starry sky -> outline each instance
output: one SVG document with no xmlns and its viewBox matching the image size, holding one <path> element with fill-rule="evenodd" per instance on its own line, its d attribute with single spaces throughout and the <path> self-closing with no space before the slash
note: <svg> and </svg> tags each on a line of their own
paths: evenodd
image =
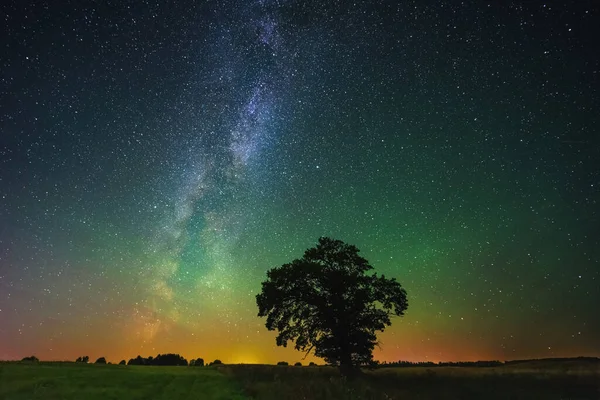
<svg viewBox="0 0 600 400">
<path fill-rule="evenodd" d="M 382 361 L 435 361 L 577 356 L 600 356 L 600 179 L 600 37 L 597 30 L 600 14 L 597 2 L 501 2 L 254 0 L 176 1 L 13 1 L 2 2 L 2 50 L 0 54 L 0 359 L 18 359 L 35 353 L 40 359 L 73 360 L 81 354 L 113 360 L 171 352 L 234 363 L 269 363 L 301 360 L 301 352 L 275 347 L 275 333 L 266 331 L 254 300 L 268 269 L 298 258 L 323 235 L 356 245 L 379 273 L 398 278 L 409 294 L 409 310 L 384 333 L 374 357 Z"/>
</svg>

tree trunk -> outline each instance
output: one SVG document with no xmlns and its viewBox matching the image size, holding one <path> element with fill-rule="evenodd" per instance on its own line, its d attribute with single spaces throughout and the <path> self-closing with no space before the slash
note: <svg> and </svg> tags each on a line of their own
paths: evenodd
<svg viewBox="0 0 600 400">
<path fill-rule="evenodd" d="M 349 330 L 347 324 L 349 317 L 341 316 L 339 326 L 335 334 L 339 341 L 338 341 L 341 354 L 339 367 L 340 373 L 348 379 L 353 379 L 357 377 L 361 370 L 354 365 L 353 364 L 351 354 L 352 347 L 349 340 Z"/>
<path fill-rule="evenodd" d="M 343 355 L 340 361 L 339 369 L 341 374 L 348 379 L 351 380 L 355 379 L 360 373 L 360 369 L 353 365 L 350 354 L 349 353 Z"/>
</svg>

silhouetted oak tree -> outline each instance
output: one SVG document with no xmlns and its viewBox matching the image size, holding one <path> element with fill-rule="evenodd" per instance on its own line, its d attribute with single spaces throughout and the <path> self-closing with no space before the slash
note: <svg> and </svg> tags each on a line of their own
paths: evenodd
<svg viewBox="0 0 600 400">
<path fill-rule="evenodd" d="M 105 358 L 106 357 L 101 357 L 96 360 L 95 364 L 106 364 L 107 362 Z"/>
<path fill-rule="evenodd" d="M 352 375 L 358 366 L 371 364 L 373 359 L 372 352 L 377 342 L 376 331 L 382 331 L 389 326 L 393 315 L 402 316 L 408 305 L 406 292 L 395 279 L 366 273 L 374 268 L 359 254 L 357 247 L 323 236 L 316 247 L 306 250 L 302 258 L 267 271 L 267 280 L 262 283 L 262 292 L 256 296 L 260 317 L 267 317 L 266 326 L 269 330 L 278 330 L 277 345 L 285 347 L 290 340 L 295 342 L 295 348 L 308 354 L 314 350 L 315 355 L 324 359 L 330 364 L 339 366 L 344 375 Z"/>
</svg>

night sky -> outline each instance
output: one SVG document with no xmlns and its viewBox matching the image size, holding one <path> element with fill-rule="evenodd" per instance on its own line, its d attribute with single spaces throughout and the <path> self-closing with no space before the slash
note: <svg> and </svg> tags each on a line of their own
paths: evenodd
<svg viewBox="0 0 600 400">
<path fill-rule="evenodd" d="M 299 361 L 303 354 L 275 346 L 275 333 L 266 331 L 254 300 L 268 269 L 298 258 L 323 235 L 356 245 L 379 273 L 398 278 L 408 293 L 409 309 L 381 336 L 375 359 L 425 361 L 600 356 L 600 60 L 599 7 L 596 1 L 538 2 L 341 1 L 261 0 L 237 1 L 12 1 L 2 2 L 0 69 L 0 359 L 18 359 L 33 354 L 41 359 L 72 360 L 83 355 L 112 361 L 169 352 L 232 363 Z"/>
</svg>

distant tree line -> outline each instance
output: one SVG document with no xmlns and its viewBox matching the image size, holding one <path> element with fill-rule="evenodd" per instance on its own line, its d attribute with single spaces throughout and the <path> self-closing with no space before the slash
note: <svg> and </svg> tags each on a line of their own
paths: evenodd
<svg viewBox="0 0 600 400">
<path fill-rule="evenodd" d="M 203 358 L 192 359 L 189 363 L 185 358 L 178 354 L 168 353 L 170 354 L 159 354 L 155 357 L 150 356 L 146 358 L 139 355 L 135 358 L 130 359 L 129 361 L 122 360 L 117 364 L 122 365 L 136 365 L 159 366 L 205 366 Z M 89 363 L 89 356 L 81 356 L 76 359 L 75 362 L 80 363 Z M 95 362 L 95 364 L 111 364 L 113 363 L 107 362 L 106 357 L 100 357 Z M 30 358 L 38 359 L 33 356 L 24 358 L 22 361 L 32 361 Z M 221 360 L 216 360 L 208 365 L 221 364 Z"/>
<path fill-rule="evenodd" d="M 579 356 L 581 357 L 561 358 L 551 358 L 533 359 L 515 360 L 505 361 L 506 365 L 516 364 L 530 362 L 556 362 L 573 361 L 593 363 L 600 363 L 600 358 L 596 357 L 591 357 Z"/>
<path fill-rule="evenodd" d="M 504 365 L 511 365 L 530 362 L 557 362 L 574 361 L 600 364 L 600 358 L 594 357 L 574 357 L 572 358 L 550 358 L 532 359 L 514 360 L 502 362 L 497 360 L 487 361 L 437 362 L 413 362 L 400 360 L 395 362 L 385 362 L 374 361 L 371 366 L 375 368 L 422 367 L 496 367 Z M 122 360 L 117 364 L 122 365 L 137 365 L 160 366 L 197 366 L 201 367 L 205 366 L 205 361 L 201 358 L 193 359 L 188 362 L 185 358 L 178 354 L 159 354 L 155 357 L 150 356 L 146 358 L 139 356 L 128 361 Z M 22 362 L 39 362 L 38 358 L 34 355 L 21 359 Z M 89 363 L 89 356 L 80 356 L 74 362 L 81 363 Z M 112 364 L 106 361 L 105 357 L 99 357 L 94 364 Z M 207 364 L 208 366 L 221 365 L 222 361 L 217 359 Z M 282 366 L 288 366 L 289 362 L 281 361 L 276 364 Z M 319 366 L 313 362 L 309 362 L 310 367 Z M 302 366 L 301 362 L 297 362 L 293 365 L 298 367 Z"/>
<path fill-rule="evenodd" d="M 428 362 L 412 362 L 408 361 L 386 362 L 375 362 L 373 366 L 377 368 L 406 367 L 495 367 L 500 366 L 505 364 L 497 360 L 492 361 L 476 361 L 454 362 L 441 362 L 435 363 L 430 361 Z"/>
</svg>

